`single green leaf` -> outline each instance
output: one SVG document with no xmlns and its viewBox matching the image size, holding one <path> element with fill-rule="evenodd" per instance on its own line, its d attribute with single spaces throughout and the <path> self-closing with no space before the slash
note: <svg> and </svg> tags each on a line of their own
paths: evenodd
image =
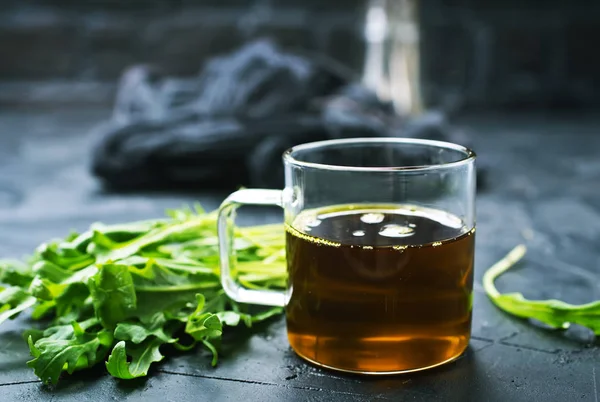
<svg viewBox="0 0 600 402">
<path fill-rule="evenodd" d="M 146 376 L 152 363 L 161 361 L 164 357 L 160 352 L 159 349 L 163 342 L 159 339 L 155 338 L 138 345 L 126 345 L 125 341 L 121 341 L 116 344 L 106 363 L 106 367 L 109 373 L 116 378 L 125 379 L 131 379 Z M 131 356 L 132 360 L 128 363 L 127 355 Z"/>
<path fill-rule="evenodd" d="M 508 270 L 526 254 L 526 246 L 518 245 L 501 260 L 488 269 L 483 276 L 483 283 L 485 291 L 492 302 L 503 311 L 522 318 L 533 319 L 544 323 L 553 328 L 566 329 L 572 324 L 577 324 L 589 328 L 596 334 L 600 334 L 600 301 L 579 305 L 573 305 L 557 300 L 528 300 L 520 293 L 509 293 L 501 294 L 497 289 L 494 282 L 500 275 Z"/>
<path fill-rule="evenodd" d="M 106 235 L 98 230 L 94 230 L 92 236 L 92 242 L 98 247 L 109 250 L 117 249 L 120 244 L 116 242 L 111 239 Z"/>
<path fill-rule="evenodd" d="M 179 267 L 174 268 L 169 266 L 174 264 L 161 264 L 156 260 L 151 258 L 147 260 L 146 265 L 142 270 L 130 268 L 136 291 L 141 292 L 165 292 L 194 290 L 215 289 L 220 288 L 220 280 L 212 271 L 206 272 L 204 269 L 194 270 L 191 266 L 184 270 Z"/>
<path fill-rule="evenodd" d="M 222 333 L 222 324 L 218 317 L 214 314 L 203 311 L 205 304 L 205 299 L 203 295 L 200 294 L 196 295 L 197 301 L 197 306 L 195 311 L 190 315 L 184 331 L 197 340 L 201 340 L 207 337 L 219 337 Z"/>
<path fill-rule="evenodd" d="M 60 283 L 64 281 L 68 278 L 73 275 L 73 272 L 63 268 L 49 261 L 42 260 L 35 263 L 32 268 L 37 277 L 50 281 L 54 283 Z"/>
<path fill-rule="evenodd" d="M 72 338 L 74 336 L 75 332 L 72 322 L 64 324 L 51 326 L 44 330 L 33 329 L 25 331 L 24 338 L 32 337 L 35 343 L 42 338 L 47 341 L 52 340 L 63 340 Z M 90 318 L 77 323 L 79 327 L 85 331 L 95 327 L 100 328 L 99 321 L 95 318 Z"/>
<path fill-rule="evenodd" d="M 72 325 L 74 334 L 78 336 L 81 335 L 83 335 L 85 331 L 77 321 L 72 321 L 71 324 Z"/>
<path fill-rule="evenodd" d="M 55 301 L 42 301 L 38 300 L 36 305 L 35 303 L 31 315 L 34 320 L 38 320 L 48 316 L 54 311 L 55 305 Z"/>
<path fill-rule="evenodd" d="M 98 271 L 98 267 L 94 265 L 89 266 L 75 272 L 69 277 L 62 282 L 62 284 L 83 283 L 87 283 L 88 279 L 96 275 Z"/>
<path fill-rule="evenodd" d="M 222 325 L 218 317 L 211 313 L 203 313 L 205 314 L 198 315 L 191 318 L 186 325 L 185 332 L 192 336 L 194 339 L 199 340 L 209 337 L 219 337 L 222 333 Z"/>
<path fill-rule="evenodd" d="M 0 289 L 0 324 L 4 321 L 10 318 L 14 318 L 16 315 L 32 306 L 36 303 L 37 299 L 24 290 L 16 286 Z"/>
<path fill-rule="evenodd" d="M 32 357 L 37 358 L 41 355 L 41 352 L 35 346 L 35 341 L 32 336 L 28 336 L 30 337 L 27 337 L 27 341 L 30 351 L 30 355 L 31 353 Z"/>
<path fill-rule="evenodd" d="M 61 285 L 57 285 L 39 277 L 35 277 L 28 288 L 28 292 L 35 297 L 42 300 L 49 301 L 53 300 L 58 292 L 62 291 Z"/>
<path fill-rule="evenodd" d="M 90 279 L 88 283 L 92 298 L 95 311 L 103 326 L 109 329 L 115 328 L 118 323 L 123 321 L 129 317 L 136 309 L 137 300 L 132 277 L 127 266 L 116 264 L 103 264 L 100 268 L 96 275 Z"/>
<path fill-rule="evenodd" d="M 195 301 L 196 290 L 190 291 L 175 291 L 167 293 L 161 293 L 159 298 L 156 293 L 148 292 L 140 292 L 137 296 L 137 309 L 133 315 L 146 325 L 148 325 L 152 323 L 157 313 L 163 314 L 167 320 L 176 320 L 180 322 L 187 322 L 187 318 L 195 309 L 196 304 Z"/>
<path fill-rule="evenodd" d="M 166 334 L 161 324 L 155 323 L 151 326 L 145 326 L 140 323 L 126 323 L 118 323 L 114 333 L 115 339 L 133 342 L 135 344 L 139 344 L 144 341 L 149 337 L 155 337 L 159 339 L 164 343 L 172 343 L 178 341 Z M 164 317 L 162 321 L 164 322 Z"/>
<path fill-rule="evenodd" d="M 23 288 L 27 287 L 33 278 L 34 275 L 29 265 L 19 261 L 7 260 L 0 260 L 0 283 L 12 286 L 18 286 Z"/>
<path fill-rule="evenodd" d="M 83 283 L 76 282 L 68 284 L 63 290 L 63 292 L 54 299 L 54 306 L 56 310 L 56 313 L 59 318 L 65 318 L 70 321 L 74 320 L 78 320 L 93 314 L 92 305 L 90 297 L 90 289 Z"/>
<path fill-rule="evenodd" d="M 129 364 L 130 364 L 127 360 L 125 341 L 121 341 L 116 344 L 111 353 L 106 363 L 106 367 L 109 373 L 114 377 L 124 379 L 131 379 L 136 377 L 130 373 L 129 368 Z"/>
<path fill-rule="evenodd" d="M 93 366 L 104 359 L 112 342 L 112 336 L 102 329 L 100 337 L 98 332 L 84 332 L 95 321 L 89 321 L 70 325 L 70 329 L 66 326 L 52 327 L 43 332 L 43 336 L 34 342 L 32 334 L 28 337 L 28 342 L 33 359 L 27 362 L 28 366 L 34 369 L 34 373 L 45 383 L 56 384 L 62 372 L 66 371 L 70 374 L 77 370 Z"/>
<path fill-rule="evenodd" d="M 86 267 L 94 263 L 95 259 L 93 256 L 86 253 L 82 253 L 77 250 L 70 247 L 66 249 L 61 247 L 58 243 L 55 242 L 51 243 L 45 243 L 38 247 L 37 251 L 43 259 L 65 269 L 75 271 Z"/>
</svg>

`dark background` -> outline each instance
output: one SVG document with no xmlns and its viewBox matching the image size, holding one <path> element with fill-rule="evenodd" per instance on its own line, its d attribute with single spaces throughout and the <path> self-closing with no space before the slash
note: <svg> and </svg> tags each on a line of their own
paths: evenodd
<svg viewBox="0 0 600 402">
<path fill-rule="evenodd" d="M 147 380 L 121 383 L 108 376 L 102 368 L 65 377 L 57 389 L 43 386 L 25 362 L 31 358 L 21 332 L 32 325 L 26 315 L 0 325 L 0 399 L 4 401 L 156 401 L 375 401 L 576 401 L 599 402 L 600 344 L 591 332 L 579 327 L 554 332 L 501 312 L 489 300 L 480 284 L 484 271 L 516 245 L 524 242 L 529 249 L 524 261 L 498 280 L 499 291 L 521 291 L 530 299 L 555 298 L 576 304 L 600 299 L 599 265 L 600 223 L 600 60 L 597 54 L 600 35 L 600 1 L 421 0 L 422 88 L 429 106 L 449 106 L 461 112 L 451 122 L 470 141 L 487 173 L 486 186 L 477 196 L 477 234 L 472 341 L 464 357 L 441 368 L 405 376 L 366 378 L 337 374 L 308 365 L 289 349 L 283 318 L 251 331 L 236 333 L 216 368 L 211 367 L 207 355 L 200 352 L 168 358 L 152 370 Z M 156 63 L 178 75 L 196 74 L 211 56 L 236 49 L 241 44 L 266 34 L 285 46 L 327 53 L 361 74 L 364 56 L 363 25 L 365 14 L 365 0 L 98 0 L 1 0 L 0 5 L 0 258 L 25 257 L 47 239 L 63 237 L 72 229 L 83 231 L 96 221 L 113 223 L 161 217 L 165 210 L 198 201 L 208 210 L 216 209 L 227 194 L 197 186 L 192 193 L 156 192 L 107 193 L 88 168 L 98 126 L 110 120 L 115 91 L 123 69 L 135 63 Z M 281 210 L 241 212 L 249 224 L 281 219 Z"/>
<path fill-rule="evenodd" d="M 155 63 L 178 75 L 195 74 L 210 56 L 229 51 L 256 37 L 269 36 L 286 47 L 325 52 L 361 73 L 364 54 L 363 26 L 367 1 L 362 0 L 81 0 L 3 0 L 0 12 L 0 103 L 111 103 L 116 81 L 125 67 L 135 63 Z M 600 104 L 599 80 L 600 62 L 597 44 L 600 33 L 600 2 L 592 0 L 565 1 L 473 0 L 421 0 L 420 5 L 423 93 L 428 105 L 450 104 L 472 109 L 509 108 L 590 108 Z"/>
</svg>

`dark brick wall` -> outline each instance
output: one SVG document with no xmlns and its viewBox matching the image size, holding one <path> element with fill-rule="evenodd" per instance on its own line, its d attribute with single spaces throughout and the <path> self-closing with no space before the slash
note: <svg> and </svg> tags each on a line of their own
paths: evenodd
<svg viewBox="0 0 600 402">
<path fill-rule="evenodd" d="M 366 0 L 10 0 L 3 0 L 0 12 L 0 102 L 20 96 L 21 88 L 35 86 L 59 87 L 68 92 L 69 83 L 78 83 L 81 94 L 81 82 L 110 87 L 126 66 L 142 62 L 159 63 L 174 74 L 193 74 L 209 56 L 231 50 L 248 40 L 260 36 L 272 36 L 285 46 L 328 53 L 358 71 L 362 68 L 364 49 L 362 26 Z M 429 104 L 450 103 L 479 107 L 532 107 L 594 105 L 600 104 L 600 94 L 594 89 L 600 86 L 600 58 L 596 56 L 597 40 L 600 36 L 600 2 L 581 0 L 576 2 L 523 0 L 420 0 L 423 91 Z"/>
</svg>

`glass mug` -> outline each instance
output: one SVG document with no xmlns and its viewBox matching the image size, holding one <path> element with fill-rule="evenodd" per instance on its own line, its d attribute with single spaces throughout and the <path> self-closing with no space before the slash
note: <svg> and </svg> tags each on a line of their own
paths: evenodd
<svg viewBox="0 0 600 402">
<path fill-rule="evenodd" d="M 471 329 L 475 222 L 475 154 L 465 147 L 440 141 L 394 138 L 357 138 L 323 141 L 296 146 L 284 152 L 285 190 L 245 189 L 233 193 L 221 205 L 218 219 L 222 285 L 228 296 L 239 302 L 285 307 L 289 344 L 299 356 L 320 366 L 348 372 L 368 374 L 390 374 L 415 371 L 437 366 L 453 360 L 464 352 L 469 342 Z M 230 276 L 236 259 L 231 247 L 235 212 L 240 205 L 276 205 L 284 208 L 288 285 L 285 291 L 246 289 Z"/>
</svg>

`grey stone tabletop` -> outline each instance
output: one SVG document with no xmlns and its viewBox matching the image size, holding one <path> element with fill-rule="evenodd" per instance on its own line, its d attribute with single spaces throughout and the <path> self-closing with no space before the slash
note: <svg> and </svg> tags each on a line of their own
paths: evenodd
<svg viewBox="0 0 600 402">
<path fill-rule="evenodd" d="M 472 341 L 466 354 L 454 363 L 418 374 L 372 378 L 341 375 L 308 365 L 294 355 L 287 343 L 284 320 L 275 320 L 251 331 L 238 331 L 225 343 L 221 363 L 214 369 L 202 352 L 167 358 L 144 381 L 120 382 L 97 370 L 65 377 L 56 389 L 42 385 L 26 365 L 30 353 L 20 334 L 29 324 L 26 315 L 0 326 L 0 401 L 90 400 L 233 401 L 360 401 L 385 400 L 440 401 L 599 401 L 597 385 L 600 381 L 600 350 L 590 332 L 576 326 L 566 331 L 551 331 L 509 316 L 496 309 L 482 292 L 481 281 L 482 272 L 518 243 L 527 243 L 529 250 L 523 262 L 498 280 L 499 289 L 520 291 L 530 298 L 558 298 L 575 304 L 599 299 L 600 239 L 600 115 L 491 115 L 461 119 L 458 124 L 471 136 L 480 161 L 488 167 L 485 189 L 478 194 L 476 276 Z M 94 133 L 91 129 L 110 114 L 108 110 L 28 110 L 0 110 L 0 258 L 27 256 L 40 242 L 67 234 L 71 229 L 82 230 L 97 220 L 111 223 L 162 216 L 165 208 L 175 208 L 196 200 L 209 209 L 216 208 L 225 195 L 201 190 L 186 194 L 164 193 L 106 194 L 89 173 L 88 164 Z M 278 213 L 258 210 L 244 216 L 248 223 L 279 219 Z"/>
</svg>

